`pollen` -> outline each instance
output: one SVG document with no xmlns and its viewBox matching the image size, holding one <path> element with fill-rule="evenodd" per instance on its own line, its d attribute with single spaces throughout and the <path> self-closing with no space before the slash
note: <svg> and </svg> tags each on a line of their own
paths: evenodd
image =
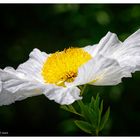
<svg viewBox="0 0 140 140">
<path fill-rule="evenodd" d="M 46 83 L 53 84 L 55 84 L 59 86 L 64 86 L 64 83 L 67 82 L 73 82 L 76 76 L 77 76 L 78 70 L 79 67 L 88 61 L 92 58 L 90 54 L 82 49 L 80 48 L 70 48 L 66 49 L 62 50 L 64 51 L 56 52 L 54 53 L 49 56 L 45 62 L 42 68 L 42 75 Z"/>
</svg>

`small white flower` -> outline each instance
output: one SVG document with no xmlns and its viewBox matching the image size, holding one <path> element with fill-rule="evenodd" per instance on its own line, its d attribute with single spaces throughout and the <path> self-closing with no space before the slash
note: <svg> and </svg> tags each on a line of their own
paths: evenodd
<svg viewBox="0 0 140 140">
<path fill-rule="evenodd" d="M 16 101 L 22 100 L 28 97 L 35 96 L 43 94 L 50 99 L 60 104 L 72 104 L 74 101 L 82 99 L 80 96 L 80 90 L 77 86 L 86 84 L 97 85 L 115 85 L 121 82 L 122 77 L 131 77 L 131 73 L 140 70 L 140 30 L 139 30 L 133 34 L 129 37 L 123 42 L 119 41 L 116 34 L 109 32 L 101 40 L 98 44 L 91 46 L 87 46 L 83 48 L 70 48 L 63 51 L 50 54 L 46 54 L 45 52 L 41 52 L 37 49 L 34 49 L 30 54 L 29 60 L 19 66 L 16 70 L 11 67 L 6 67 L 4 70 L 0 69 L 0 105 L 7 105 L 12 103 Z"/>
</svg>

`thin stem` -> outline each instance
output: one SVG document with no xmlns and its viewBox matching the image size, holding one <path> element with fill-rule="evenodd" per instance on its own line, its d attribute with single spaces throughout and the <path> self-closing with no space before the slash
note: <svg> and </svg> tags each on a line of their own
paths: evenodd
<svg viewBox="0 0 140 140">
<path fill-rule="evenodd" d="M 84 88 L 81 88 L 81 92 L 80 95 L 84 95 L 83 94 L 86 89 L 87 85 L 86 84 L 82 87 Z M 84 105 L 82 101 L 81 100 L 77 100 L 78 105 L 79 103 L 80 108 L 83 108 Z M 81 87 L 81 86 L 80 85 L 80 87 Z"/>
<path fill-rule="evenodd" d="M 78 86 L 79 89 L 82 90 L 82 86 Z"/>
<path fill-rule="evenodd" d="M 96 135 L 97 137 L 99 132 L 97 128 L 96 130 Z"/>
<path fill-rule="evenodd" d="M 81 100 L 77 100 L 77 102 L 79 105 L 81 109 L 82 109 L 84 105 L 82 101 Z M 85 84 L 81 90 L 81 91 L 80 95 L 84 95 L 83 94 L 86 89 L 87 85 Z M 81 86 L 80 85 L 80 87 L 81 87 Z"/>
<path fill-rule="evenodd" d="M 81 92 L 81 94 L 82 96 L 87 86 L 86 84 L 85 84 L 82 89 Z"/>
</svg>

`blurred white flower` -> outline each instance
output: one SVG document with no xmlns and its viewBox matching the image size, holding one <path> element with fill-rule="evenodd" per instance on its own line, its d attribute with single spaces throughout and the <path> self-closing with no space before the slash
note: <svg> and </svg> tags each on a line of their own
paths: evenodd
<svg viewBox="0 0 140 140">
<path fill-rule="evenodd" d="M 0 69 L 0 105 L 7 105 L 12 103 L 16 101 L 22 100 L 28 97 L 35 96 L 43 94 L 50 99 L 60 104 L 72 104 L 74 101 L 82 99 L 80 96 L 80 90 L 77 86 L 86 84 L 97 85 L 115 85 L 121 82 L 122 77 L 131 77 L 131 73 L 140 70 L 140 30 L 139 30 L 133 34 L 129 37 L 123 42 L 119 41 L 116 34 L 109 32 L 101 40 L 98 44 L 81 48 L 70 48 L 63 51 L 51 54 L 47 54 L 36 49 L 31 52 L 29 60 L 19 66 L 16 70 L 11 67 L 6 67 L 4 70 Z"/>
</svg>

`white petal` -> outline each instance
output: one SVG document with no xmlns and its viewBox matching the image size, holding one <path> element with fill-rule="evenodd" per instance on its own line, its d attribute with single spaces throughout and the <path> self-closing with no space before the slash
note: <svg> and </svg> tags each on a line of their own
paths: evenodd
<svg viewBox="0 0 140 140">
<path fill-rule="evenodd" d="M 107 58 L 101 55 L 98 55 L 92 59 L 85 64 L 80 67 L 78 71 L 78 75 L 75 79 L 74 82 L 70 83 L 65 83 L 68 87 L 80 85 L 86 84 L 101 85 L 115 85 L 121 82 L 121 79 L 124 77 L 131 77 L 131 73 L 132 69 L 128 67 L 120 67 L 119 63 L 114 59 Z"/>
<path fill-rule="evenodd" d="M 140 40 L 139 35 L 140 37 L 140 29 L 138 30 L 128 37 L 125 41 L 126 44 L 126 42 L 129 43 L 130 41 L 130 44 L 133 40 L 135 43 L 136 40 Z"/>
<path fill-rule="evenodd" d="M 14 77 L 21 78 L 19 79 L 27 80 L 31 81 L 32 80 L 28 78 L 25 74 L 20 72 L 21 71 L 17 71 L 12 67 L 7 67 L 5 68 L 3 69 L 5 70 L 1 70 L 0 68 L 1 75 L 1 79 L 4 81 L 10 79 L 14 78 L 13 77 L 14 74 Z"/>
<path fill-rule="evenodd" d="M 82 99 L 82 97 L 80 97 L 80 89 L 76 87 L 67 88 L 65 87 L 56 86 L 50 85 L 48 89 L 48 87 L 45 88 L 44 93 L 48 99 L 49 98 L 51 100 L 53 100 L 58 103 L 62 105 L 68 105 L 73 103 L 74 101 Z"/>
<path fill-rule="evenodd" d="M 2 82 L 0 77 L 0 94 L 2 90 Z"/>
<path fill-rule="evenodd" d="M 115 54 L 111 56 L 115 59 L 117 59 L 117 60 L 122 67 L 123 67 L 127 66 L 132 68 L 133 69 L 132 73 L 133 72 L 140 70 L 140 30 L 138 30 L 124 41 L 121 46 L 118 46 L 118 48 L 116 52 L 113 53 Z"/>
<path fill-rule="evenodd" d="M 121 67 L 128 67 L 132 70 L 130 71 L 133 72 L 140 70 L 140 30 L 138 30 L 124 41 L 123 43 L 119 41 L 116 35 L 117 34 L 111 33 L 109 32 L 99 43 L 96 47 L 97 48 L 94 54 L 98 55 L 99 54 L 100 54 L 106 57 L 114 59 L 118 62 Z"/>
<path fill-rule="evenodd" d="M 0 84 L 1 89 L 0 94 L 0 106 L 3 105 L 8 105 L 15 102 L 15 101 L 22 100 L 28 97 L 35 96 L 42 94 L 41 87 L 42 85 L 40 83 L 36 83 L 32 81 L 29 81 L 22 79 L 21 80 L 15 70 L 15 73 L 14 73 L 3 70 L 0 69 L 0 78 L 1 82 L 0 80 L 1 86 Z M 14 69 L 13 70 L 14 72 Z"/>
<path fill-rule="evenodd" d="M 43 66 L 43 64 L 47 58 L 49 56 L 44 52 L 39 51 L 41 50 L 35 49 L 30 53 L 29 57 L 30 56 L 29 60 L 28 60 L 24 63 L 20 65 L 19 66 L 16 71 L 24 74 L 30 79 L 44 83 L 44 80 L 41 74 L 41 70 Z"/>
<path fill-rule="evenodd" d="M 121 43 L 118 39 L 117 35 L 113 33 L 109 32 L 105 35 L 106 36 L 102 38 L 98 44 L 90 46 L 90 45 L 83 48 L 83 49 L 89 53 L 94 57 L 99 54 L 105 55 L 103 54 L 105 53 L 107 57 L 109 53 L 110 56 L 110 52 L 111 52 L 115 51 L 117 46 L 121 44 Z"/>
<path fill-rule="evenodd" d="M 140 29 L 126 39 L 123 43 L 117 43 L 117 38 L 116 36 L 116 44 L 114 44 L 114 46 L 109 45 L 107 50 L 103 49 L 99 53 L 105 56 L 105 57 L 112 58 L 117 60 L 121 67 L 130 67 L 131 70 L 132 68 L 131 72 L 134 72 L 140 70 Z M 112 40 L 112 43 L 115 42 L 115 41 Z M 112 32 L 111 34 L 113 35 Z M 103 51 L 104 50 L 106 51 Z"/>
<path fill-rule="evenodd" d="M 93 45 L 89 45 L 83 48 L 82 49 L 87 52 L 93 57 L 94 57 L 97 49 L 97 44 Z"/>
</svg>

